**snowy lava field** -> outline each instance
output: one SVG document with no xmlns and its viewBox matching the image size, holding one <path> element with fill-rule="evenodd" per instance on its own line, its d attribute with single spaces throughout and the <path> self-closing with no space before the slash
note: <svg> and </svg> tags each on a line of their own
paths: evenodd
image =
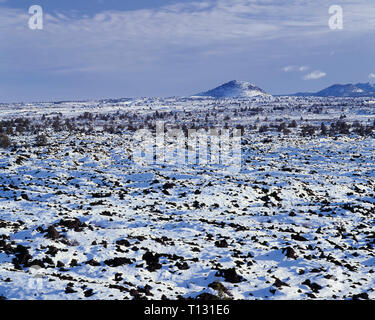
<svg viewBox="0 0 375 320">
<path fill-rule="evenodd" d="M 36 126 L 28 131 L 10 134 L 11 148 L 0 149 L 0 298 L 5 299 L 296 299 L 375 299 L 375 191 L 374 134 L 320 134 L 320 125 L 323 121 L 327 126 L 343 118 L 350 124 L 373 125 L 375 117 L 374 107 L 364 99 L 267 97 L 260 98 L 215 100 L 208 98 L 128 99 L 103 101 L 0 105 L 0 121 L 27 117 Z M 138 166 L 132 161 L 133 133 L 128 126 L 137 127 L 155 121 L 155 113 L 169 125 L 224 126 L 226 121 L 230 127 L 244 126 L 241 172 L 231 174 L 216 168 L 193 165 Z M 68 118 L 83 130 L 68 130 L 62 125 L 56 130 L 42 122 L 56 117 L 63 123 Z M 259 132 L 259 126 L 277 124 L 282 121 L 289 125 L 294 119 L 297 124 L 284 133 L 273 129 Z M 301 127 L 307 124 L 319 127 L 313 135 L 301 136 Z M 34 145 L 35 137 L 42 132 L 46 135 L 48 142 L 44 145 Z M 105 120 L 116 130 L 102 130 Z"/>
</svg>

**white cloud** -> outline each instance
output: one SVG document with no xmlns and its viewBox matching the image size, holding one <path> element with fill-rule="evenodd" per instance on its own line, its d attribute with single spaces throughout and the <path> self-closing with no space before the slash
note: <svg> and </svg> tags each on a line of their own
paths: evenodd
<svg viewBox="0 0 375 320">
<path fill-rule="evenodd" d="M 368 77 L 371 79 L 375 79 L 375 73 L 370 73 Z"/>
<path fill-rule="evenodd" d="M 317 70 L 315 71 L 314 71 L 308 74 L 303 77 L 304 80 L 315 80 L 325 77 L 327 74 L 324 72 Z"/>
<path fill-rule="evenodd" d="M 299 68 L 296 66 L 287 66 L 283 68 L 284 73 L 285 72 L 290 72 L 295 71 Z"/>
<path fill-rule="evenodd" d="M 288 48 L 288 54 L 295 55 L 299 53 L 298 49 L 310 52 L 309 48 L 321 48 L 323 43 L 331 46 L 332 32 L 328 26 L 328 14 L 324 0 L 308 1 L 302 5 L 296 5 L 298 1 L 286 2 L 278 0 L 213 0 L 181 3 L 154 8 L 126 11 L 112 10 L 102 11 L 92 16 L 87 15 L 79 16 L 67 12 L 63 14 L 45 10 L 44 31 L 30 31 L 27 26 L 28 17 L 27 10 L 13 9 L 2 7 L 0 11 L 0 43 L 8 44 L 0 51 L 0 66 L 4 65 L 14 73 L 20 72 L 83 73 L 93 72 L 102 73 L 109 71 L 124 73 L 141 70 L 160 65 L 160 61 L 164 61 L 167 69 L 172 56 L 180 64 L 203 60 L 204 56 L 228 56 L 231 60 L 231 54 L 239 52 L 248 56 L 262 55 L 267 62 L 287 56 L 276 48 Z M 375 24 L 375 6 L 368 6 L 368 0 L 346 0 L 348 7 L 345 18 L 345 37 L 349 38 L 354 35 L 353 30 L 361 35 L 373 31 Z M 285 72 L 307 72 L 309 68 L 303 65 L 291 65 L 284 68 Z M 325 75 L 314 72 L 306 76 L 306 80 L 317 79 Z"/>
<path fill-rule="evenodd" d="M 299 71 L 302 72 L 306 71 L 310 68 L 307 66 L 301 66 L 300 68 L 299 66 Z"/>
<path fill-rule="evenodd" d="M 295 72 L 300 71 L 298 72 L 303 72 L 309 69 L 309 67 L 307 66 L 302 66 L 290 65 L 283 68 L 284 73 L 285 72 Z"/>
</svg>

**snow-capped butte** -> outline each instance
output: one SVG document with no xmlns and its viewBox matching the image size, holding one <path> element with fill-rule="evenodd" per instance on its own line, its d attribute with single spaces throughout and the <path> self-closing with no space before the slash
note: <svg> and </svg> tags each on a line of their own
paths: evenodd
<svg viewBox="0 0 375 320">
<path fill-rule="evenodd" d="M 271 96 L 263 90 L 248 82 L 242 81 L 234 80 L 208 91 L 197 94 L 194 96 L 208 96 L 217 98 L 236 97 L 246 97 L 267 96 Z"/>
</svg>

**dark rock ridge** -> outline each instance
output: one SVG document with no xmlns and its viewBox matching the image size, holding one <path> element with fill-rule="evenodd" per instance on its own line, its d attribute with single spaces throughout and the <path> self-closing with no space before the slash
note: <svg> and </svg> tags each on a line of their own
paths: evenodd
<svg viewBox="0 0 375 320">
<path fill-rule="evenodd" d="M 331 97 L 356 97 L 375 96 L 375 85 L 368 83 L 358 83 L 356 84 L 335 84 L 316 93 L 310 92 L 301 92 L 294 95 L 296 96 L 308 96 Z"/>
</svg>

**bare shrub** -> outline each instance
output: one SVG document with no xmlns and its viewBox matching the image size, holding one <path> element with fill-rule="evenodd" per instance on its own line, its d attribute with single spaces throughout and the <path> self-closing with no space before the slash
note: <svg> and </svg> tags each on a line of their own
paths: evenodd
<svg viewBox="0 0 375 320">
<path fill-rule="evenodd" d="M 38 135 L 35 139 L 35 145 L 38 146 L 46 146 L 48 142 L 48 140 L 45 134 L 42 134 Z"/>
<path fill-rule="evenodd" d="M 3 148 L 9 148 L 11 146 L 11 142 L 9 138 L 6 134 L 2 134 L 1 132 L 0 137 L 0 147 Z"/>
</svg>

